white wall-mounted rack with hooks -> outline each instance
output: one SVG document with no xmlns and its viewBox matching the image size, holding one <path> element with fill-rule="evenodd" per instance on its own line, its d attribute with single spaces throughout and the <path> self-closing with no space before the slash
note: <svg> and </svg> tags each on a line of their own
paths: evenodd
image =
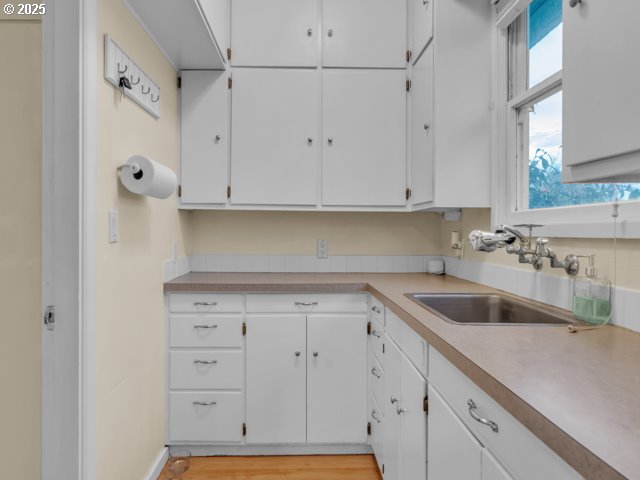
<svg viewBox="0 0 640 480">
<path fill-rule="evenodd" d="M 118 89 L 120 89 L 120 80 L 123 76 L 127 78 L 130 83 L 131 89 L 125 88 L 123 90 L 125 95 L 132 100 L 149 113 L 156 118 L 160 118 L 160 87 L 110 38 L 109 34 L 105 34 L 104 78 L 112 84 Z"/>
</svg>

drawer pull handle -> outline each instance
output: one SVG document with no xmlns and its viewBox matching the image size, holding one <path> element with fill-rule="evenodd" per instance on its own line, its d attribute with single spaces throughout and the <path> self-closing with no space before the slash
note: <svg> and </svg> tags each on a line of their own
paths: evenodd
<svg viewBox="0 0 640 480">
<path fill-rule="evenodd" d="M 294 304 L 297 306 L 314 306 L 318 305 L 318 302 L 295 302 Z"/>
<path fill-rule="evenodd" d="M 217 304 L 217 302 L 193 302 L 193 305 L 196 306 L 216 306 Z"/>
<path fill-rule="evenodd" d="M 217 402 L 215 401 L 201 402 L 203 401 L 193 401 L 193 405 L 196 406 L 213 406 L 217 404 Z"/>
<path fill-rule="evenodd" d="M 407 410 L 403 408 L 397 407 L 396 406 L 396 411 L 398 415 L 400 415 L 407 412 Z"/>
<path fill-rule="evenodd" d="M 372 335 L 378 338 L 381 338 L 380 332 L 379 334 L 377 330 L 373 330 L 371 331 L 371 335 Z"/>
<path fill-rule="evenodd" d="M 390 397 L 392 398 L 390 400 L 392 405 L 395 404 L 399 403 L 398 402 L 398 399 L 394 397 Z"/>
<path fill-rule="evenodd" d="M 470 416 L 475 420 L 480 423 L 489 426 L 493 432 L 497 433 L 499 429 L 497 423 L 482 417 L 476 412 L 477 406 L 473 400 L 469 399 L 467 403 L 469 411 Z"/>
<path fill-rule="evenodd" d="M 378 416 L 378 412 L 375 410 L 373 410 L 371 414 L 372 418 L 378 423 L 381 423 L 381 419 Z"/>
<path fill-rule="evenodd" d="M 214 329 L 218 327 L 218 325 L 216 324 L 208 324 L 206 325 L 194 325 L 194 327 L 192 328 L 199 329 Z"/>
<path fill-rule="evenodd" d="M 378 368 L 373 367 L 371 370 L 372 375 L 374 375 L 377 379 L 381 378 L 381 376 L 377 369 Z"/>
<path fill-rule="evenodd" d="M 206 365 L 213 365 L 218 363 L 218 361 L 216 360 L 194 360 L 193 364 Z"/>
<path fill-rule="evenodd" d="M 374 306 L 371 307 L 371 310 L 376 313 L 381 313 L 381 311 L 378 307 L 374 305 Z"/>
</svg>

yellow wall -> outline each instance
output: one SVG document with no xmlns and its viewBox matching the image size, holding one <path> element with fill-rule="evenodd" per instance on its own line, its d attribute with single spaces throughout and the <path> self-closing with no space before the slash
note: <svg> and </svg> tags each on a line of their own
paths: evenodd
<svg viewBox="0 0 640 480">
<path fill-rule="evenodd" d="M 329 255 L 438 255 L 440 251 L 440 216 L 432 213 L 350 213 L 304 212 L 197 211 L 192 214 L 192 253 L 243 254 L 273 254 L 316 255 L 317 239 L 327 239 L 329 243 Z"/>
<path fill-rule="evenodd" d="M 143 154 L 177 171 L 179 154 L 179 108 L 176 81 L 177 74 L 120 0 L 98 0 L 98 74 L 97 97 L 98 116 L 97 175 L 97 471 L 99 480 L 140 480 L 165 444 L 165 347 L 163 285 L 163 261 L 172 257 L 174 240 L 179 255 L 185 255 L 188 214 L 177 211 L 175 195 L 164 200 L 133 195 L 122 187 L 115 170 L 133 154 Z M 118 101 L 116 91 L 103 77 L 103 36 L 107 32 L 161 88 L 161 117 L 158 121 L 128 99 Z M 111 207 L 118 209 L 120 220 L 120 243 L 108 244 L 108 211 Z"/>
<path fill-rule="evenodd" d="M 3 251 L 0 255 L 0 291 L 2 295 L 2 315 L 0 341 L 0 449 L 0 469 L 2 478 L 33 480 L 40 478 L 41 438 L 40 432 L 41 406 L 41 329 L 40 310 L 41 288 L 41 227 L 42 123 L 42 74 L 41 66 L 42 44 L 41 25 L 39 21 L 10 20 L 0 13 L 0 64 L 2 68 L 2 81 L 0 85 L 0 144 L 2 171 L 0 178 L 0 236 Z"/>
<path fill-rule="evenodd" d="M 456 230 L 462 232 L 465 245 L 465 259 L 473 261 L 494 263 L 507 266 L 532 270 L 531 266 L 518 263 L 517 256 L 508 254 L 502 249 L 491 253 L 475 252 L 468 248 L 467 237 L 473 229 L 492 230 L 490 209 L 464 209 L 462 222 L 442 222 L 442 252 L 446 255 L 451 255 L 450 244 L 450 232 Z M 558 255 L 561 260 L 569 253 L 580 254 L 595 254 L 600 278 L 612 279 L 614 262 L 613 249 L 613 239 L 556 238 L 552 238 L 549 245 Z M 640 290 L 640 240 L 636 239 L 630 240 L 618 240 L 617 269 L 617 286 Z M 563 269 L 551 269 L 546 259 L 543 272 L 561 275 L 566 275 Z M 586 260 L 581 260 L 581 274 L 583 274 Z"/>
</svg>

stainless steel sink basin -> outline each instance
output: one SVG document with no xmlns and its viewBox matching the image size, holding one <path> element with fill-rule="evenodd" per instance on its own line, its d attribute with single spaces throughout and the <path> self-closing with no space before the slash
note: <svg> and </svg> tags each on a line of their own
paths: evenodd
<svg viewBox="0 0 640 480">
<path fill-rule="evenodd" d="M 584 324 L 567 314 L 562 314 L 506 296 L 495 294 L 464 294 L 460 293 L 442 294 L 433 294 L 418 293 L 414 294 L 406 294 L 407 297 L 450 323 L 470 325 L 559 325 Z"/>
</svg>

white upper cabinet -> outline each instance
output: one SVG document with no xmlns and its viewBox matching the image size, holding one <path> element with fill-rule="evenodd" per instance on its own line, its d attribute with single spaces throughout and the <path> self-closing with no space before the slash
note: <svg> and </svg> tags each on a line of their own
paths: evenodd
<svg viewBox="0 0 640 480">
<path fill-rule="evenodd" d="M 411 36 L 412 39 L 411 44 L 412 56 L 414 63 L 433 36 L 433 5 L 435 0 L 409 0 L 410 3 L 412 31 Z"/>
<path fill-rule="evenodd" d="M 367 442 L 367 378 L 365 373 L 367 366 L 367 315 L 354 316 L 330 315 L 325 316 L 311 315 L 307 318 L 308 339 L 307 344 L 307 443 L 354 443 L 363 444 Z"/>
<path fill-rule="evenodd" d="M 322 66 L 335 67 L 403 68 L 406 64 L 407 32 L 406 0 L 323 0 Z"/>
<path fill-rule="evenodd" d="M 228 29 L 229 9 L 229 0 L 199 0 L 206 20 L 209 24 L 219 48 L 222 53 L 225 54 L 228 47 L 228 37 L 229 33 Z"/>
<path fill-rule="evenodd" d="M 318 5 L 316 0 L 231 0 L 231 65 L 236 66 L 313 67 L 317 66 L 318 48 Z"/>
<path fill-rule="evenodd" d="M 406 75 L 404 70 L 323 70 L 323 179 L 322 204 L 336 206 L 404 206 L 406 202 Z"/>
<path fill-rule="evenodd" d="M 412 114 L 411 129 L 411 187 L 412 191 L 411 200 L 413 205 L 434 201 L 434 113 L 433 98 L 434 94 L 433 83 L 433 46 L 429 46 L 413 68 L 412 76 L 411 107 Z"/>
<path fill-rule="evenodd" d="M 228 150 L 229 141 L 228 122 L 228 99 L 227 76 L 226 71 L 184 71 L 181 75 L 182 80 L 181 99 L 182 128 L 181 133 L 181 168 L 182 204 L 215 203 L 225 203 L 227 194 Z"/>
<path fill-rule="evenodd" d="M 247 204 L 262 205 L 315 205 L 318 199 L 319 125 L 320 121 L 319 78 L 317 71 L 298 69 L 235 69 L 233 73 L 232 102 L 232 138 L 231 203 L 235 205 Z"/>
<path fill-rule="evenodd" d="M 638 91 L 640 84 L 640 31 L 637 24 L 640 17 L 640 3 L 636 0 L 621 0 L 614 2 L 592 1 L 584 0 L 572 8 L 568 0 L 563 1 L 563 168 L 564 181 L 584 182 L 599 181 L 640 182 L 640 95 Z"/>
</svg>

